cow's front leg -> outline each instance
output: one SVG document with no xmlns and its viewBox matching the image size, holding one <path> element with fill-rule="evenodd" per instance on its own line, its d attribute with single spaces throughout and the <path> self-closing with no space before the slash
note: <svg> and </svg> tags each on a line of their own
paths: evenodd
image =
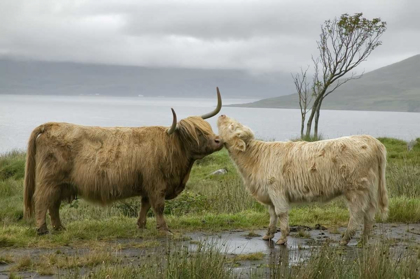
<svg viewBox="0 0 420 279">
<path fill-rule="evenodd" d="M 286 244 L 287 240 L 287 237 L 290 231 L 288 223 L 288 213 L 287 211 L 285 212 L 280 212 L 279 211 L 278 216 L 280 223 L 281 236 L 280 239 L 277 240 L 276 244 L 281 245 L 282 245 Z"/>
<path fill-rule="evenodd" d="M 261 239 L 266 240 L 271 240 L 276 232 L 277 229 L 276 228 L 277 221 L 278 219 L 276 214 L 274 205 L 269 205 L 270 222 L 266 235 Z"/>
<path fill-rule="evenodd" d="M 286 244 L 287 238 L 288 235 L 290 231 L 288 221 L 288 214 L 289 204 L 287 199 L 284 193 L 278 192 L 273 189 L 269 189 L 270 198 L 274 206 L 275 210 L 275 214 L 277 215 L 280 222 L 281 237 L 277 240 L 276 244 L 281 245 L 282 245 Z"/>
<path fill-rule="evenodd" d="M 166 233 L 167 234 L 172 234 L 169 230 L 163 215 L 164 209 L 165 200 L 164 196 L 149 196 L 149 200 L 150 202 L 156 217 L 156 221 L 157 227 L 158 230 Z"/>
<path fill-rule="evenodd" d="M 148 197 L 142 197 L 141 204 L 141 208 L 138 219 L 137 224 L 140 229 L 146 228 L 147 214 L 151 206 Z"/>
</svg>

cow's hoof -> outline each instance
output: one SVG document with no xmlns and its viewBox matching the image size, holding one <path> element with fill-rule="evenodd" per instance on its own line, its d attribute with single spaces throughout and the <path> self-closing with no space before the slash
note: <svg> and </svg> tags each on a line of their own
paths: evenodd
<svg viewBox="0 0 420 279">
<path fill-rule="evenodd" d="M 62 225 L 57 226 L 53 227 L 54 231 L 58 231 L 56 232 L 62 231 L 66 231 L 66 228 Z"/>
<path fill-rule="evenodd" d="M 276 244 L 279 245 L 285 245 L 287 241 L 287 239 L 280 239 L 278 240 L 277 240 Z"/>
<path fill-rule="evenodd" d="M 274 235 L 267 235 L 263 236 L 262 240 L 266 241 L 270 241 L 273 237 L 274 239 Z"/>
<path fill-rule="evenodd" d="M 38 236 L 44 235 L 49 233 L 48 229 L 43 227 L 39 228 L 36 230 Z"/>
<path fill-rule="evenodd" d="M 138 224 L 138 229 L 142 230 L 145 229 L 146 229 L 146 224 Z"/>
</svg>

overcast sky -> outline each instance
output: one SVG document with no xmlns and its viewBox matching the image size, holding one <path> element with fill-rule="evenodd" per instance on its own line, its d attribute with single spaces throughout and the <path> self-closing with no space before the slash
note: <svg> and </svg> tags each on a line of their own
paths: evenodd
<svg viewBox="0 0 420 279">
<path fill-rule="evenodd" d="M 311 54 L 317 55 L 316 42 L 320 32 L 320 25 L 327 19 L 332 19 L 344 13 L 353 14 L 362 11 L 367 18 L 379 17 L 388 23 L 388 28 L 382 38 L 383 44 L 373 52 L 368 61 L 361 65 L 361 70 L 369 71 L 401 60 L 420 53 L 420 25 L 419 20 L 420 0 L 314 0 L 240 1 L 225 0 L 221 1 L 191 1 L 85 0 L 42 0 L 1 0 L 0 5 L 0 56 L 18 57 L 52 61 L 66 61 L 161 67 L 170 67 L 224 69 L 243 69 L 255 72 L 283 71 L 288 72 L 298 71 L 301 66 L 310 65 Z"/>
</svg>

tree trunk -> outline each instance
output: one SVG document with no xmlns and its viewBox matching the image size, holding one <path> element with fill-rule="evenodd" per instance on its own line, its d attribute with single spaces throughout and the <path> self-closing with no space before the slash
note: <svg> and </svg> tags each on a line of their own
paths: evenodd
<svg viewBox="0 0 420 279">
<path fill-rule="evenodd" d="M 321 98 L 316 109 L 315 122 L 314 133 L 314 137 L 317 138 L 318 138 L 319 134 L 318 132 L 319 132 L 318 128 L 319 126 L 319 122 L 320 112 L 323 100 L 325 99 Z"/>
<path fill-rule="evenodd" d="M 322 106 L 318 106 L 318 108 L 316 112 L 315 119 L 314 134 L 314 138 L 317 139 L 318 137 L 318 127 L 320 112 L 320 107 Z"/>
<path fill-rule="evenodd" d="M 306 137 L 309 138 L 311 133 L 312 123 L 314 116 L 314 111 L 312 111 L 310 117 L 308 118 L 306 130 Z"/>
<path fill-rule="evenodd" d="M 312 124 L 315 114 L 316 113 L 319 101 L 319 98 L 317 98 L 314 102 L 311 112 L 310 116 L 307 122 L 306 135 L 307 138 L 309 138 L 311 134 Z"/>
<path fill-rule="evenodd" d="M 306 136 L 308 139 L 311 135 L 312 126 L 312 122 L 314 118 L 312 114 L 312 112 L 308 119 L 308 122 L 306 122 Z"/>
<path fill-rule="evenodd" d="M 301 139 L 303 138 L 304 132 L 305 115 L 303 114 L 302 113 L 301 126 Z"/>
</svg>

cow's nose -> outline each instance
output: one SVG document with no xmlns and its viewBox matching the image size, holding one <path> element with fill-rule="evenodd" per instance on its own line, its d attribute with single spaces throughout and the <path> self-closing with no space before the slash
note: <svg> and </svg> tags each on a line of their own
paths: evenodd
<svg viewBox="0 0 420 279">
<path fill-rule="evenodd" d="M 221 139 L 218 137 L 217 136 L 214 140 L 216 144 L 217 142 L 217 144 L 221 143 Z"/>
<path fill-rule="evenodd" d="M 224 118 L 227 116 L 223 114 L 219 117 Z"/>
</svg>

